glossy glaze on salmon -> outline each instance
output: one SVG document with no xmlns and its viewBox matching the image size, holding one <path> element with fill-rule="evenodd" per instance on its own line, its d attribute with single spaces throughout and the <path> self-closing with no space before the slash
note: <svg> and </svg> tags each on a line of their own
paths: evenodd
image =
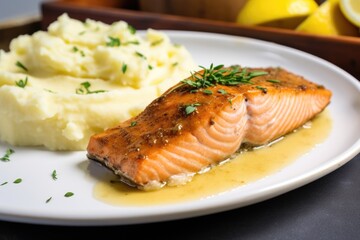
<svg viewBox="0 0 360 240">
<path fill-rule="evenodd" d="M 255 146 L 266 144 L 288 133 L 301 126 L 326 108 L 331 99 L 331 92 L 323 86 L 311 82 L 299 76 L 280 68 L 241 68 L 237 66 L 222 68 L 211 66 L 212 72 L 218 73 L 211 77 L 208 69 L 200 71 L 172 88 L 156 99 L 139 115 L 101 133 L 93 135 L 90 140 L 87 148 L 88 158 L 100 162 L 122 178 L 123 182 L 141 189 L 153 189 L 159 188 L 170 181 L 184 181 L 194 174 L 217 164 L 233 155 L 240 147 L 243 142 Z M 221 81 L 221 76 L 225 78 L 232 74 L 241 80 L 240 74 L 245 80 L 238 83 L 231 81 Z"/>
</svg>

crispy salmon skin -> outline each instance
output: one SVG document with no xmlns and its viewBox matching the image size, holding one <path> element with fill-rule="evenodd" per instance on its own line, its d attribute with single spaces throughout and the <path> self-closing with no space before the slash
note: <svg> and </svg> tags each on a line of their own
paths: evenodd
<svg viewBox="0 0 360 240">
<path fill-rule="evenodd" d="M 221 65 L 215 67 L 211 65 L 209 69 L 204 68 L 180 82 L 153 101 L 139 115 L 101 133 L 93 135 L 88 143 L 87 152 L 88 158 L 100 162 L 115 173 L 120 176 L 122 181 L 132 186 L 147 190 L 160 188 L 167 183 L 175 185 L 189 181 L 194 174 L 215 165 L 235 154 L 243 143 L 256 146 L 266 144 L 298 128 L 324 110 L 331 101 L 332 92 L 321 85 L 311 82 L 300 76 L 281 68 L 242 68 L 238 66 L 225 67 Z"/>
</svg>

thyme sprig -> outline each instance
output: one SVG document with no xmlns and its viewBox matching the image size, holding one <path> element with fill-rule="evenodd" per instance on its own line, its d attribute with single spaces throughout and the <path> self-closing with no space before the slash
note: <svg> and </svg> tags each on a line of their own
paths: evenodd
<svg viewBox="0 0 360 240">
<path fill-rule="evenodd" d="M 240 69 L 240 66 L 233 66 L 229 68 L 224 68 L 224 65 L 220 65 L 214 66 L 212 63 L 208 69 L 202 66 L 199 67 L 204 70 L 194 73 L 192 73 L 191 77 L 182 81 L 183 83 L 188 85 L 196 89 L 203 88 L 211 87 L 217 85 L 233 86 L 241 84 L 254 84 L 251 81 L 252 78 L 268 74 L 268 72 L 264 71 L 254 71 L 248 72 L 247 68 Z"/>
</svg>

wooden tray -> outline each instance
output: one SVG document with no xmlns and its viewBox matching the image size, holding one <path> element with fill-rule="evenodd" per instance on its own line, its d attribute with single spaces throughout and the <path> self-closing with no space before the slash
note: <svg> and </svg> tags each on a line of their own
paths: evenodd
<svg viewBox="0 0 360 240">
<path fill-rule="evenodd" d="M 360 38 L 343 36 L 339 37 L 331 37 L 301 33 L 296 32 L 292 30 L 279 29 L 266 27 L 256 27 L 240 26 L 235 23 L 171 15 L 151 13 L 140 11 L 124 9 L 104 7 L 91 8 L 62 2 L 46 2 L 41 5 L 42 15 L 42 28 L 46 29 L 49 24 L 57 19 L 57 17 L 63 13 L 67 13 L 70 17 L 81 20 L 89 18 L 107 23 L 111 23 L 115 21 L 124 20 L 133 26 L 138 29 L 145 29 L 150 28 L 166 30 L 187 30 L 220 33 L 248 37 L 269 41 L 295 48 L 312 54 L 322 58 L 340 67 L 360 80 Z"/>
</svg>

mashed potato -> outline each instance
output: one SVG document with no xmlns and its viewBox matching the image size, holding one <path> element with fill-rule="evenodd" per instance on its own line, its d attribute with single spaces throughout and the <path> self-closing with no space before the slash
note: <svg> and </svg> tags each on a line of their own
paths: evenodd
<svg viewBox="0 0 360 240">
<path fill-rule="evenodd" d="M 130 25 L 123 21 L 116 22 L 110 25 L 88 19 L 84 22 L 69 18 L 67 14 L 63 14 L 54 22 L 50 25 L 47 31 L 39 31 L 31 35 L 22 35 L 11 41 L 9 52 L 0 51 L 0 139 L 13 145 L 32 146 L 44 146 L 52 150 L 84 150 L 91 135 L 113 126 L 139 113 L 153 100 L 168 88 L 189 75 L 197 66 L 186 48 L 172 43 L 167 35 L 160 31 L 149 29 L 143 35 L 139 35 Z"/>
</svg>

